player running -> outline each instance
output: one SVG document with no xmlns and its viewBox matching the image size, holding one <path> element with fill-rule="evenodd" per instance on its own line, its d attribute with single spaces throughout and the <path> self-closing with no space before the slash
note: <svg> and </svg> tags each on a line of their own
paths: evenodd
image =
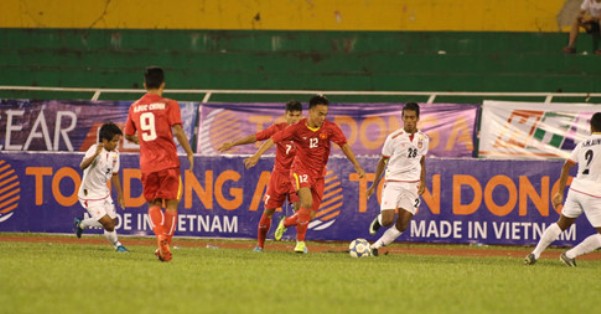
<svg viewBox="0 0 601 314">
<path fill-rule="evenodd" d="M 117 223 L 115 206 L 111 196 L 111 192 L 107 186 L 109 179 L 113 188 L 117 193 L 117 199 L 121 208 L 125 209 L 124 201 L 119 173 L 120 165 L 119 153 L 117 147 L 123 133 L 118 126 L 112 123 L 106 123 L 101 126 L 99 133 L 99 142 L 91 146 L 84 155 L 80 167 L 83 171 L 83 177 L 78 192 L 79 201 L 83 208 L 87 210 L 91 217 L 83 220 L 74 218 L 74 229 L 77 237 L 81 238 L 83 231 L 91 227 L 104 227 L 104 236 L 117 252 L 127 252 L 128 250 L 119 242 L 115 227 Z"/>
<path fill-rule="evenodd" d="M 329 101 L 324 96 L 318 95 L 311 98 L 309 102 L 309 116 L 295 124 L 273 135 L 271 139 L 275 144 L 290 140 L 294 142 L 297 149 L 297 153 L 291 169 L 291 179 L 300 199 L 300 209 L 291 216 L 282 218 L 279 223 L 274 236 L 276 240 L 280 240 L 288 227 L 295 226 L 297 231 L 295 253 L 308 253 L 305 240 L 308 224 L 319 208 L 323 196 L 324 186 L 324 177 L 329 156 L 332 142 L 340 146 L 344 154 L 352 163 L 360 178 L 364 177 L 364 171 L 356 159 L 354 154 L 344 135 L 338 125 L 325 119 L 328 112 Z"/>
<path fill-rule="evenodd" d="M 597 112 L 591 117 L 590 124 L 591 136 L 581 142 L 575 147 L 570 156 L 565 162 L 562 168 L 559 181 L 559 188 L 552 200 L 554 208 L 560 208 L 563 202 L 563 197 L 569 175 L 569 170 L 578 163 L 578 172 L 576 177 L 572 182 L 558 221 L 546 228 L 534 250 L 524 258 L 524 265 L 534 265 L 544 250 L 564 231 L 571 226 L 580 215 L 584 212 L 591 225 L 596 229 L 597 233 L 586 238 L 575 247 L 560 255 L 560 259 L 566 266 L 576 267 L 576 257 L 593 251 L 601 247 L 601 112 Z"/>
<path fill-rule="evenodd" d="M 368 198 L 373 194 L 379 183 L 386 167 L 384 188 L 382 192 L 380 213 L 371 223 L 369 233 L 374 236 L 381 225 L 389 227 L 385 232 L 375 243 L 371 245 L 372 255 L 377 256 L 380 247 L 388 245 L 398 238 L 407 227 L 415 214 L 420 202 L 419 196 L 425 191 L 425 180 L 426 176 L 425 157 L 428 151 L 429 143 L 429 137 L 417 129 L 420 113 L 420 109 L 417 103 L 412 102 L 404 105 L 402 112 L 402 116 L 404 127 L 390 134 L 386 139 L 382 149 L 382 155 L 377 165 L 374 182 L 367 191 Z M 394 215 L 398 210 L 398 216 L 394 225 Z"/>
<path fill-rule="evenodd" d="M 257 252 L 263 252 L 266 236 L 271 226 L 272 217 L 276 209 L 282 206 L 287 198 L 290 204 L 294 204 L 298 202 L 298 198 L 290 182 L 290 169 L 296 153 L 295 144 L 290 141 L 283 141 L 278 143 L 275 158 L 274 164 L 267 190 L 264 197 L 264 210 L 258 225 L 257 240 L 257 245 L 253 250 Z M 296 124 L 301 117 L 302 113 L 302 106 L 300 102 L 296 101 L 291 101 L 286 104 L 285 111 L 285 118 L 286 122 L 274 124 L 264 130 L 257 133 L 232 142 L 223 143 L 218 150 L 224 152 L 235 146 L 254 143 L 258 141 L 268 140 L 274 134 L 282 130 L 291 125 Z M 253 156 L 247 158 L 244 162 L 247 169 L 252 167 L 256 164 L 263 153 L 273 146 L 273 141 L 266 141 Z"/>
<path fill-rule="evenodd" d="M 125 135 L 126 139 L 140 145 L 140 168 L 142 175 L 143 194 L 149 205 L 148 212 L 154 233 L 157 237 L 158 249 L 154 252 L 160 261 L 169 262 L 172 258 L 170 247 L 171 241 L 176 228 L 177 211 L 182 189 L 182 185 L 180 173 L 180 164 L 175 143 L 173 139 L 174 134 L 186 152 L 189 163 L 189 169 L 192 170 L 194 165 L 193 154 L 186 135 L 182 128 L 182 122 L 179 104 L 174 100 L 162 97 L 165 84 L 163 69 L 157 67 L 148 67 L 144 73 L 145 80 L 144 85 L 147 91 L 145 95 L 130 106 L 129 112 L 125 128 Z M 164 205 L 166 212 L 161 211 Z"/>
</svg>

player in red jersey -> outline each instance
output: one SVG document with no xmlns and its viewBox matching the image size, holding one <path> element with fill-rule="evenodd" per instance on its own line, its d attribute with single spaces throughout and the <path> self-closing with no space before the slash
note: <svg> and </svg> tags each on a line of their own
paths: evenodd
<svg viewBox="0 0 601 314">
<path fill-rule="evenodd" d="M 276 209 L 282 206 L 287 198 L 290 203 L 294 204 L 298 202 L 298 198 L 290 182 L 290 170 L 296 151 L 293 141 L 283 141 L 277 144 L 274 166 L 272 172 L 264 199 L 264 210 L 258 225 L 257 244 L 253 251 L 262 252 L 263 250 L 266 236 L 271 226 L 272 217 Z M 254 143 L 258 141 L 268 140 L 274 134 L 284 129 L 290 125 L 296 124 L 301 117 L 302 111 L 302 106 L 300 102 L 292 100 L 286 104 L 285 115 L 286 122 L 274 124 L 264 130 L 235 141 L 223 143 L 218 150 L 224 152 L 235 146 Z M 244 162 L 247 169 L 253 167 L 263 153 L 273 146 L 273 141 L 266 141 L 253 156 L 247 158 Z"/>
<path fill-rule="evenodd" d="M 286 217 L 281 220 L 275 233 L 275 239 L 280 240 L 287 227 L 296 225 L 297 235 L 297 241 L 294 251 L 298 253 L 307 253 L 305 238 L 309 222 L 319 208 L 323 196 L 324 186 L 324 176 L 332 142 L 340 146 L 344 154 L 353 165 L 360 178 L 364 177 L 364 171 L 356 159 L 352 150 L 340 128 L 337 124 L 326 120 L 329 102 L 324 96 L 318 95 L 311 98 L 309 104 L 309 117 L 273 135 L 270 139 L 275 143 L 291 140 L 296 144 L 297 153 L 291 169 L 291 179 L 300 199 L 300 208 L 294 215 Z"/>
<path fill-rule="evenodd" d="M 175 143 L 173 139 L 174 134 L 186 152 L 189 163 L 189 169 L 193 170 L 193 153 L 185 133 L 182 128 L 182 121 L 179 105 L 176 101 L 162 97 L 165 84 L 163 69 L 156 67 L 148 67 L 144 73 L 145 80 L 144 85 L 147 92 L 144 96 L 131 105 L 125 127 L 125 135 L 126 139 L 140 145 L 140 165 L 144 197 L 149 204 L 148 212 L 157 241 L 158 249 L 154 252 L 161 261 L 171 261 L 172 255 L 169 247 L 176 227 L 177 210 L 182 188 L 180 172 L 180 164 Z M 165 213 L 161 210 L 165 205 Z"/>
</svg>

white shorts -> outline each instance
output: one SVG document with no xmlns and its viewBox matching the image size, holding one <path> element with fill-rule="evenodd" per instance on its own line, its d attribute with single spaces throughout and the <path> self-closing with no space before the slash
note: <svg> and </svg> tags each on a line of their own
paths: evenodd
<svg viewBox="0 0 601 314">
<path fill-rule="evenodd" d="M 596 197 L 570 190 L 562 210 L 562 215 L 569 218 L 577 218 L 584 212 L 587 218 L 593 227 L 597 228 L 601 227 L 601 197 Z"/>
<path fill-rule="evenodd" d="M 88 212 L 93 219 L 99 220 L 107 214 L 111 219 L 116 219 L 116 212 L 114 204 L 112 199 L 110 196 L 104 199 L 95 200 L 91 200 L 79 199 L 80 203 Z"/>
<path fill-rule="evenodd" d="M 418 191 L 419 182 L 395 182 L 385 182 L 382 193 L 381 202 L 381 211 L 401 208 L 415 215 L 420 202 Z"/>
</svg>

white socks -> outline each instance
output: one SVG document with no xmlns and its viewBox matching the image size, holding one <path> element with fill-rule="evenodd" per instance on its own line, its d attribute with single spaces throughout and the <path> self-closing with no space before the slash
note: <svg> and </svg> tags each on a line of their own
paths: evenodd
<svg viewBox="0 0 601 314">
<path fill-rule="evenodd" d="M 562 231 L 561 230 L 557 223 L 554 223 L 548 227 L 543 233 L 537 245 L 532 253 L 538 260 L 544 250 L 553 242 L 554 242 Z"/>
<path fill-rule="evenodd" d="M 566 254 L 567 257 L 572 259 L 576 257 L 593 251 L 600 247 L 601 247 L 601 234 L 597 233 L 588 237 L 580 243 L 575 247 L 567 251 Z"/>
<path fill-rule="evenodd" d="M 397 229 L 395 224 L 385 231 L 383 235 L 373 244 L 372 243 L 371 247 L 377 249 L 383 246 L 389 245 L 390 244 L 401 235 L 402 232 Z M 381 216 L 379 216 L 379 219 L 381 219 Z"/>
<path fill-rule="evenodd" d="M 118 240 L 117 234 L 115 230 L 114 230 L 111 232 L 104 230 L 104 235 L 107 240 L 116 248 L 122 245 Z"/>
</svg>

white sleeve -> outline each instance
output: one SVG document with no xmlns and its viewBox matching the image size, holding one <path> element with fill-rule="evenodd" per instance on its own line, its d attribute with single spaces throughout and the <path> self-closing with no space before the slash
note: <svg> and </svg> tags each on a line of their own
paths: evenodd
<svg viewBox="0 0 601 314">
<path fill-rule="evenodd" d="M 582 144 L 582 142 L 578 144 L 577 145 L 571 153 L 569 159 L 570 160 L 576 163 L 578 163 L 579 159 L 579 154 L 581 150 Z"/>
<path fill-rule="evenodd" d="M 115 166 L 113 170 L 113 174 L 117 174 L 119 172 L 120 168 L 120 157 L 119 153 L 115 153 L 117 158 L 116 157 L 116 162 Z"/>
<path fill-rule="evenodd" d="M 82 161 L 94 155 L 96 151 L 97 147 L 97 144 L 94 144 L 90 146 L 90 147 L 86 152 L 83 158 L 82 157 Z"/>
<path fill-rule="evenodd" d="M 391 157 L 394 151 L 392 143 L 392 142 L 390 134 L 386 139 L 382 148 L 382 155 L 386 157 Z"/>
</svg>

